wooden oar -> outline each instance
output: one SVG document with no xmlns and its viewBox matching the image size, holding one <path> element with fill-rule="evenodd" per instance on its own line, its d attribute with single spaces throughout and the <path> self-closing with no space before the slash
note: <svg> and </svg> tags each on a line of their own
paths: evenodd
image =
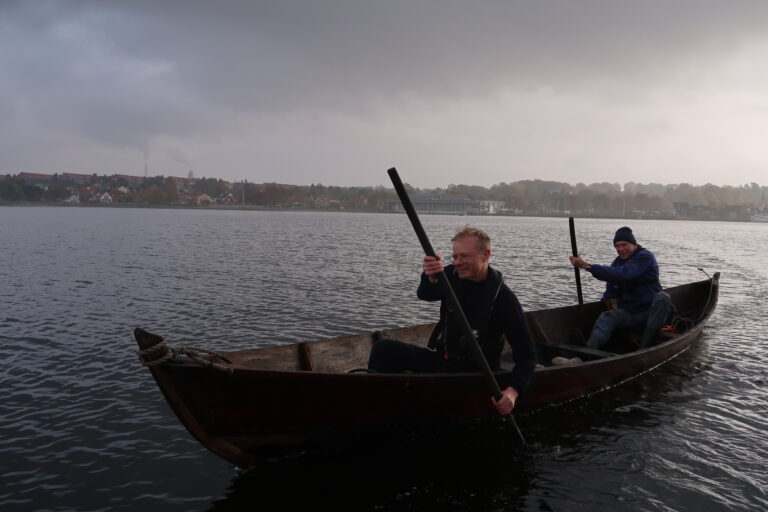
<svg viewBox="0 0 768 512">
<path fill-rule="evenodd" d="M 464 336 L 471 340 L 470 347 L 473 359 L 482 373 L 488 389 L 498 402 L 502 397 L 502 392 L 492 372 L 468 321 L 447 277 L 445 272 L 440 272 L 437 277 L 449 306 L 459 318 L 459 325 Z M 436 254 L 432 246 L 394 166 L 387 171 L 424 251 L 427 256 L 435 257 Z M 524 445 L 525 440 L 511 413 L 504 416 L 509 425 L 515 430 Z"/>
<path fill-rule="evenodd" d="M 569 216 L 569 223 L 570 237 L 572 249 L 572 253 L 574 257 L 578 256 L 576 237 L 575 233 L 574 218 Z M 574 267 L 577 290 L 578 302 L 581 306 L 583 303 L 583 299 L 581 282 L 580 277 L 580 270 L 578 267 Z"/>
</svg>

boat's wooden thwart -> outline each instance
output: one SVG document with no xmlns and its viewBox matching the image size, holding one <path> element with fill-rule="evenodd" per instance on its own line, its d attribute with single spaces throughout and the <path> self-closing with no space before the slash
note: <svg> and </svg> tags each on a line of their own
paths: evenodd
<svg viewBox="0 0 768 512">
<path fill-rule="evenodd" d="M 312 443 L 390 426 L 405 429 L 482 419 L 495 420 L 497 414 L 489 398 L 481 374 L 381 374 L 352 371 L 365 367 L 371 346 L 383 336 L 425 345 L 434 324 L 428 324 L 391 330 L 281 346 L 222 353 L 221 358 L 208 354 L 197 356 L 175 350 L 161 337 L 138 328 L 134 331 L 143 362 L 148 366 L 160 389 L 181 422 L 198 441 L 214 453 L 243 468 L 256 464 L 265 456 L 274 455 Z M 515 413 L 524 413 L 586 396 L 636 377 L 680 354 L 697 341 L 718 300 L 719 272 L 713 278 L 668 289 L 684 330 L 647 349 L 628 351 L 627 345 L 617 338 L 601 351 L 567 344 L 573 328 L 587 335 L 604 305 L 598 302 L 526 313 L 542 364 L 536 371 L 531 388 L 519 399 Z M 553 357 L 579 358 L 575 364 L 549 365 Z M 509 370 L 495 374 L 502 388 Z M 511 352 L 501 355 L 505 364 L 511 364 Z"/>
</svg>

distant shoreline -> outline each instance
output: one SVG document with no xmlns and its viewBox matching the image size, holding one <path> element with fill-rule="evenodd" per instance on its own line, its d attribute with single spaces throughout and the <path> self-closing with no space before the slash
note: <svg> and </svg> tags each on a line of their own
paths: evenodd
<svg viewBox="0 0 768 512">
<path fill-rule="evenodd" d="M 333 213 L 365 213 L 394 215 L 403 214 L 405 212 L 390 212 L 378 210 L 326 209 L 286 208 L 267 207 L 258 205 L 208 205 L 204 206 L 136 204 L 124 203 L 100 204 L 68 204 L 21 202 L 0 202 L 0 206 L 15 207 L 45 207 L 68 208 L 124 208 L 147 209 L 192 210 L 249 211 L 288 212 Z M 419 212 L 423 216 L 442 215 L 461 217 L 488 217 L 495 218 L 512 217 L 535 218 L 567 218 L 571 216 L 575 218 L 590 219 L 642 220 L 683 221 L 703 221 L 759 224 L 763 223 L 748 220 L 712 219 L 687 217 L 683 218 L 655 217 L 651 218 L 637 217 L 622 217 L 597 215 L 533 214 L 468 214 L 464 215 L 445 213 L 433 213 Z"/>
</svg>

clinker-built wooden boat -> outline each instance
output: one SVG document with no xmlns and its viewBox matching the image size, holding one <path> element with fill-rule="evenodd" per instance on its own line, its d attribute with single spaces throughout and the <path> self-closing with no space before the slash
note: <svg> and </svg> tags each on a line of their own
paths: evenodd
<svg viewBox="0 0 768 512">
<path fill-rule="evenodd" d="M 140 359 L 147 365 L 171 408 L 185 427 L 204 447 L 237 466 L 250 467 L 270 456 L 368 431 L 380 433 L 382 428 L 415 429 L 454 423 L 497 419 L 481 374 L 379 374 L 356 370 L 364 368 L 372 345 L 384 336 L 425 345 L 434 324 L 430 324 L 295 344 L 214 354 L 206 351 L 170 347 L 165 338 L 137 328 L 134 333 L 140 348 Z M 679 355 L 698 340 L 718 301 L 719 276 L 717 272 L 713 278 L 667 289 L 677 310 L 674 324 L 679 333 L 664 333 L 656 346 L 639 350 L 628 337 L 612 340 L 605 350 L 593 350 L 568 343 L 574 328 L 587 335 L 604 305 L 597 302 L 526 313 L 542 364 L 536 371 L 531 388 L 518 402 L 515 413 L 525 413 L 580 398 L 617 385 L 642 374 Z M 503 389 L 510 370 L 495 374 Z M 501 359 L 511 366 L 511 353 L 504 352 Z M 566 364 L 552 364 L 553 359 Z"/>
</svg>

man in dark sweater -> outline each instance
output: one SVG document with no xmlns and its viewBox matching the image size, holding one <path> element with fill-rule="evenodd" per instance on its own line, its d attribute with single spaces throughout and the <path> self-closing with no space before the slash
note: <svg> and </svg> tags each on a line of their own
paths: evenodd
<svg viewBox="0 0 768 512">
<path fill-rule="evenodd" d="M 603 312 L 598 318 L 586 343 L 589 348 L 600 349 L 608 342 L 614 330 L 619 329 L 642 332 L 640 348 L 650 347 L 656 339 L 672 308 L 670 296 L 663 291 L 659 279 L 659 268 L 653 253 L 638 244 L 631 229 L 625 226 L 618 229 L 613 241 L 617 256 L 610 266 L 590 264 L 578 256 L 568 256 L 574 267 L 585 269 L 597 279 L 607 283 L 602 299 L 613 308 Z"/>
<path fill-rule="evenodd" d="M 379 340 L 374 346 L 369 359 L 369 368 L 383 373 L 396 373 L 408 371 L 429 373 L 436 372 L 475 372 L 479 369 L 472 359 L 469 345 L 472 341 L 462 336 L 458 318 L 449 308 L 438 283 L 437 275 L 444 270 L 491 369 L 495 371 L 500 370 L 500 358 L 503 347 L 503 336 L 510 343 L 515 365 L 509 380 L 510 385 L 502 391 L 502 398 L 498 401 L 492 399 L 501 415 L 511 412 L 518 397 L 529 387 L 536 364 L 534 347 L 520 303 L 512 291 L 504 284 L 501 273 L 489 266 L 491 252 L 490 239 L 483 230 L 466 226 L 453 237 L 453 264 L 445 267 L 439 254 L 435 257 L 424 256 L 423 271 L 417 295 L 421 300 L 441 301 L 439 321 L 426 348 L 390 339 Z"/>
</svg>

